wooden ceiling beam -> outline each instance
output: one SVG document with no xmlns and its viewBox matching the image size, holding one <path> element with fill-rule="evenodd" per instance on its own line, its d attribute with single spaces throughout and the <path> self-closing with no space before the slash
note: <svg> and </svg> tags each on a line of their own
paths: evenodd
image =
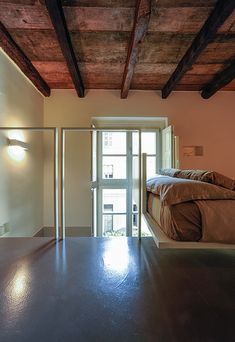
<svg viewBox="0 0 235 342">
<path fill-rule="evenodd" d="M 144 38 L 144 37 L 147 32 L 150 18 L 151 10 L 151 0 L 137 0 L 135 14 L 133 30 L 132 30 L 130 43 L 129 44 L 127 57 L 123 75 L 121 90 L 121 99 L 127 98 L 131 83 L 134 71 L 135 66 L 138 60 L 138 46 Z"/>
<path fill-rule="evenodd" d="M 84 97 L 84 86 L 82 78 L 79 69 L 77 61 L 72 45 L 63 10 L 62 5 L 60 0 L 45 0 L 45 3 L 53 25 L 63 54 L 67 64 L 69 71 L 77 93 L 79 97 Z"/>
<path fill-rule="evenodd" d="M 43 95 L 47 97 L 50 96 L 50 88 L 28 58 L 21 49 L 16 43 L 11 36 L 3 24 L 0 21 L 0 46 L 5 52 L 15 63 L 21 70 L 24 74 Z"/>
<path fill-rule="evenodd" d="M 186 52 L 168 81 L 162 90 L 162 98 L 166 99 L 183 76 L 193 65 L 200 54 L 213 39 L 217 31 L 233 11 L 235 7 L 235 0 L 218 0 L 215 6 L 210 15 L 201 29 Z"/>
<path fill-rule="evenodd" d="M 204 99 L 208 99 L 209 98 L 213 95 L 219 90 L 223 87 L 225 86 L 232 81 L 235 77 L 235 60 L 233 63 L 223 70 L 215 75 L 211 82 L 210 82 L 205 86 L 202 89 L 201 95 Z"/>
</svg>

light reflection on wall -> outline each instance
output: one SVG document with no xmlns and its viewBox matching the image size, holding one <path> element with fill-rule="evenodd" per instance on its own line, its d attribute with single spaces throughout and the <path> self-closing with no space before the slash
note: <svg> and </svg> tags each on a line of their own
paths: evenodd
<svg viewBox="0 0 235 342">
<path fill-rule="evenodd" d="M 16 146 L 8 146 L 8 154 L 11 158 L 12 159 L 17 162 L 20 162 L 24 160 L 26 153 L 26 152 L 22 147 Z"/>
<path fill-rule="evenodd" d="M 125 272 L 127 269 L 130 261 L 130 257 L 128 249 L 128 243 L 126 239 L 123 239 L 119 237 L 120 238 L 116 238 L 110 239 L 110 241 L 106 246 L 106 248 L 103 255 L 103 260 L 105 268 L 109 271 L 114 272 L 121 274 Z"/>
<path fill-rule="evenodd" d="M 25 159 L 26 155 L 26 152 L 22 147 L 18 146 L 8 146 L 8 154 L 11 158 L 12 159 L 17 162 L 21 162 Z M 8 132 L 8 138 L 14 140 L 14 139 L 17 140 L 24 142 L 25 142 L 25 137 L 23 132 L 19 130 L 13 130 Z"/>
<path fill-rule="evenodd" d="M 9 130 L 8 133 L 8 137 L 9 139 L 13 139 L 23 141 L 25 141 L 25 137 L 23 131 L 19 130 L 15 129 L 17 130 L 13 129 L 15 130 Z"/>
</svg>

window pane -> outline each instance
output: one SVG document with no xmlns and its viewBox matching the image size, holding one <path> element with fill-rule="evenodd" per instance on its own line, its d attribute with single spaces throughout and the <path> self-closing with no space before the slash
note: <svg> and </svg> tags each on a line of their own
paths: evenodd
<svg viewBox="0 0 235 342">
<path fill-rule="evenodd" d="M 102 135 L 102 153 L 105 154 L 126 154 L 126 133 L 124 132 L 103 132 Z"/>
<path fill-rule="evenodd" d="M 126 157 L 113 157 L 109 156 L 111 157 L 103 157 L 102 160 L 102 178 L 105 179 L 125 179 L 126 177 Z"/>
<path fill-rule="evenodd" d="M 133 172 L 132 177 L 134 178 L 132 179 L 137 179 L 138 181 L 139 177 L 139 158 L 140 160 L 139 156 L 133 156 L 132 158 L 133 168 L 132 166 Z"/>
<path fill-rule="evenodd" d="M 133 151 L 132 153 L 136 155 L 139 154 L 139 133 L 135 132 L 133 133 L 132 134 L 132 151 Z"/>
<path fill-rule="evenodd" d="M 142 140 L 142 153 L 152 154 L 156 154 L 156 133 L 154 132 L 142 132 L 141 136 Z M 133 133 L 132 134 L 132 142 L 133 154 L 138 154 L 139 152 L 139 134 L 135 132 Z"/>
<path fill-rule="evenodd" d="M 156 157 L 147 157 L 147 178 L 151 177 L 152 175 L 156 174 Z"/>
<path fill-rule="evenodd" d="M 133 237 L 137 237 L 138 235 L 138 214 L 133 214 L 132 217 L 132 235 Z M 152 236 L 151 232 L 150 232 L 146 223 L 144 222 L 146 221 L 142 221 L 141 232 L 141 236 L 143 237 Z"/>
<path fill-rule="evenodd" d="M 103 211 L 104 213 L 109 212 L 126 213 L 126 189 L 104 189 L 102 190 L 103 198 Z"/>
<path fill-rule="evenodd" d="M 152 154 L 156 154 L 156 133 L 152 132 L 143 132 L 141 138 L 142 136 L 142 153 Z"/>
<path fill-rule="evenodd" d="M 103 236 L 126 236 L 126 215 L 103 215 Z"/>
<path fill-rule="evenodd" d="M 137 237 L 138 235 L 138 214 L 132 214 L 132 236 Z"/>
<path fill-rule="evenodd" d="M 105 234 L 109 233 L 113 232 L 113 215 L 104 215 L 103 218 L 103 235 L 107 235 Z"/>
</svg>

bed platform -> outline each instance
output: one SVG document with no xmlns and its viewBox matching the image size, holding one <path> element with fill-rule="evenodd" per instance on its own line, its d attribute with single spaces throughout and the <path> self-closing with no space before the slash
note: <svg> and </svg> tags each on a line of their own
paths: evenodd
<svg viewBox="0 0 235 342">
<path fill-rule="evenodd" d="M 156 222 L 147 211 L 143 214 L 143 218 L 149 229 L 156 244 L 158 248 L 163 249 L 235 249 L 235 244 L 212 243 L 210 242 L 195 242 L 177 241 L 169 238 L 161 229 Z"/>
</svg>

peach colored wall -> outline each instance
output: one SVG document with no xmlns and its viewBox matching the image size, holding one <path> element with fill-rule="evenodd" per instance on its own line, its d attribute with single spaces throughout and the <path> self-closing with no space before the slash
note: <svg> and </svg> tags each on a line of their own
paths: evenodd
<svg viewBox="0 0 235 342">
<path fill-rule="evenodd" d="M 84 99 L 79 99 L 74 90 L 53 90 L 51 98 L 45 98 L 44 105 L 44 124 L 47 126 L 90 126 L 91 122 L 91 117 L 98 116 L 168 116 L 170 124 L 174 125 L 175 131 L 175 135 L 180 135 L 180 156 L 181 168 L 188 168 L 211 169 L 216 170 L 228 176 L 235 178 L 235 160 L 233 151 L 235 148 L 235 92 L 219 92 L 210 99 L 206 100 L 202 99 L 198 92 L 178 92 L 172 93 L 167 100 L 161 99 L 159 92 L 149 91 L 131 91 L 127 100 L 120 100 L 120 91 L 109 91 L 95 90 L 89 91 Z M 189 146 L 192 145 L 199 145 L 204 147 L 204 157 L 184 157 L 182 151 L 182 146 Z"/>
</svg>

